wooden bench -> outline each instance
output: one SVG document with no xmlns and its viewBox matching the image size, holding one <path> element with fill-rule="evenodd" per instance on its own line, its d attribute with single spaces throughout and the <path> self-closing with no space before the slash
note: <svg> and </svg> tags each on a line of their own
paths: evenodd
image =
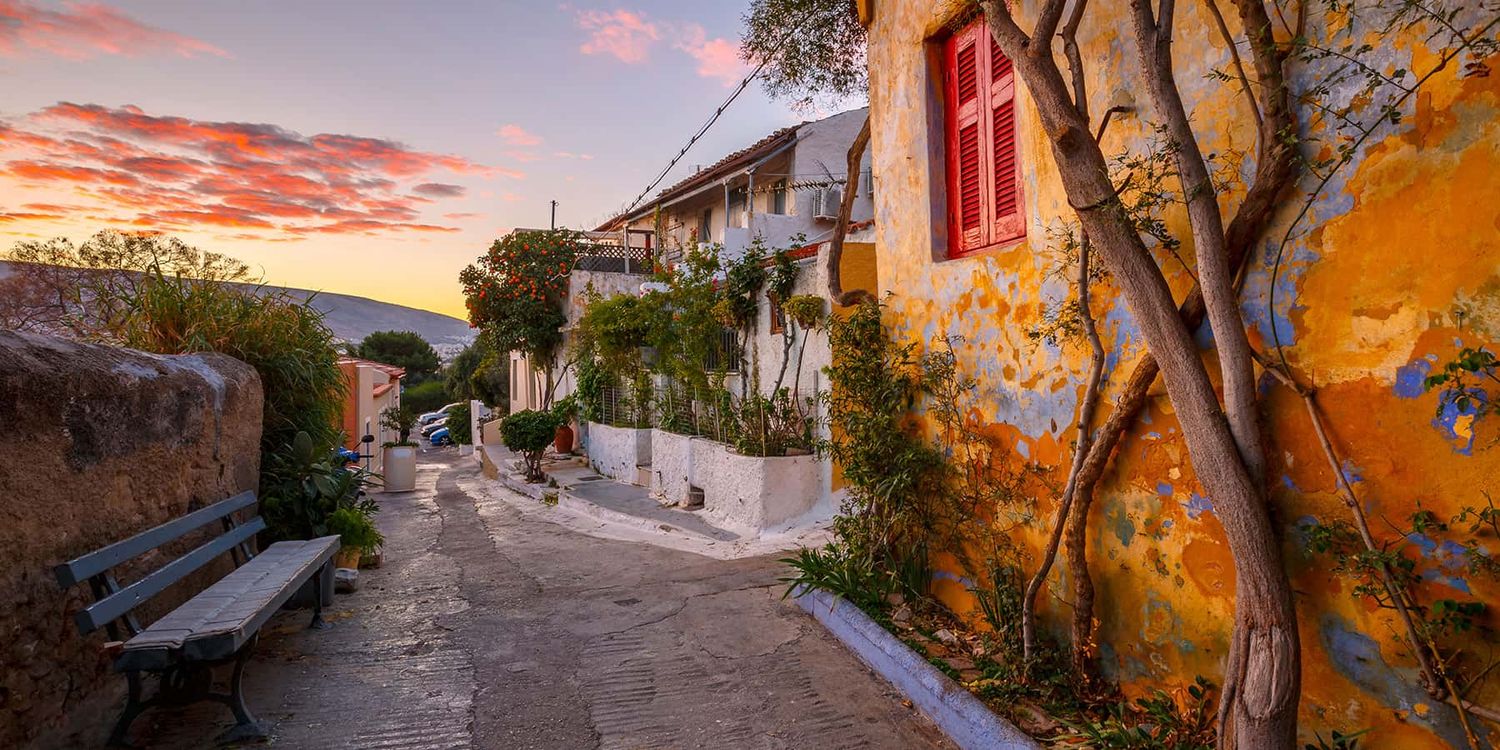
<svg viewBox="0 0 1500 750">
<path fill-rule="evenodd" d="M 220 738 L 226 742 L 263 737 L 268 733 L 244 704 L 242 674 L 261 627 L 303 586 L 314 588 L 313 627 L 322 628 L 321 607 L 330 578 L 325 572 L 339 547 L 338 536 L 277 543 L 255 555 L 251 540 L 267 526 L 258 515 L 241 524 L 234 514 L 257 505 L 254 493 L 244 492 L 56 567 L 56 579 L 64 589 L 87 581 L 95 602 L 75 615 L 76 626 L 84 636 L 104 627 L 109 632 L 115 670 L 127 674 L 128 700 L 109 737 L 110 745 L 124 745 L 131 722 L 149 707 L 164 704 L 179 705 L 207 699 L 227 704 L 238 722 Z M 133 611 L 151 598 L 226 552 L 231 555 L 236 569 L 177 608 L 143 629 Z M 217 521 L 223 532 L 129 585 L 121 586 L 110 571 L 117 566 Z M 212 691 L 212 668 L 232 662 L 228 694 Z M 159 688 L 150 699 L 143 698 L 143 674 L 159 675 Z"/>
</svg>

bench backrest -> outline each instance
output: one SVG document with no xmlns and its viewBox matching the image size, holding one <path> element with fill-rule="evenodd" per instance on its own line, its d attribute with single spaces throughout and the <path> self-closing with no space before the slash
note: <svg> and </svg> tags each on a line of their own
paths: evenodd
<svg viewBox="0 0 1500 750">
<path fill-rule="evenodd" d="M 233 555 L 236 565 L 243 564 L 252 554 L 249 541 L 267 525 L 258 515 L 242 525 L 232 514 L 256 504 L 254 492 L 246 491 L 55 567 L 54 571 L 60 585 L 65 589 L 84 581 L 90 583 L 96 602 L 74 615 L 77 628 L 85 635 L 106 626 L 112 638 L 119 639 L 116 621 L 123 623 L 130 636 L 142 630 L 131 613 L 134 609 L 227 551 Z M 121 587 L 110 572 L 115 567 L 218 520 L 225 532 L 127 586 Z"/>
</svg>

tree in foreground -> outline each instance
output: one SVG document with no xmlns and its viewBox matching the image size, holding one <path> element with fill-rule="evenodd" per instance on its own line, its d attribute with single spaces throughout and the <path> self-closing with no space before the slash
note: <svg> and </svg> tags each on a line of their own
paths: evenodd
<svg viewBox="0 0 1500 750">
<path fill-rule="evenodd" d="M 1429 73 L 1394 72 L 1404 83 L 1360 59 L 1371 47 L 1313 38 L 1326 30 L 1305 24 L 1307 14 L 1341 11 L 1338 4 L 1298 4 L 1294 11 L 1259 0 L 1232 0 L 1239 30 L 1233 32 L 1212 0 L 1206 2 L 1233 65 L 1232 72 L 1189 68 L 1182 80 L 1216 79 L 1243 92 L 1242 126 L 1258 140 L 1243 192 L 1213 180 L 1212 154 L 1200 145 L 1220 123 L 1206 123 L 1189 116 L 1171 52 L 1176 10 L 1174 0 L 1132 0 L 1127 7 L 1088 4 L 1087 0 L 1043 0 L 1024 13 L 999 0 L 978 0 L 995 43 L 1011 61 L 1032 98 L 1087 251 L 1096 250 L 1142 331 L 1150 354 L 1136 364 L 1114 411 L 1076 460 L 1056 523 L 1086 523 L 1066 508 L 1076 494 L 1082 508 L 1120 435 L 1142 406 L 1149 385 L 1160 373 L 1183 431 L 1195 472 L 1222 523 L 1235 566 L 1235 613 L 1218 716 L 1220 746 L 1243 748 L 1293 748 L 1302 664 L 1295 611 L 1266 492 L 1255 370 L 1258 363 L 1283 383 L 1297 384 L 1284 359 L 1278 363 L 1252 349 L 1240 311 L 1236 280 L 1250 248 L 1270 239 L 1284 247 L 1313 200 L 1383 124 L 1399 122 L 1403 106 L 1426 80 L 1465 52 L 1493 54 L 1497 18 L 1471 18 L 1475 12 L 1496 13 L 1482 4 L 1391 2 L 1372 4 L 1376 34 L 1388 39 L 1421 27 L 1439 54 Z M 1161 132 L 1172 200 L 1183 203 L 1192 241 L 1191 265 L 1198 284 L 1181 304 L 1175 300 L 1130 204 L 1131 184 L 1117 184 L 1090 117 L 1084 63 L 1075 40 L 1079 25 L 1090 10 L 1111 15 L 1095 23 L 1112 24 L 1123 15 L 1152 119 Z M 1206 319 L 1218 357 L 1205 362 L 1190 334 Z M 1413 639 L 1429 693 L 1438 699 L 1453 697 L 1433 678 L 1418 637 Z M 1291 69 L 1327 60 L 1334 65 L 1306 71 L 1315 83 L 1293 95 Z M 1265 237 L 1277 212 L 1297 215 L 1283 236 Z M 1288 190 L 1303 169 L 1316 180 L 1309 197 Z M 1319 435 L 1323 434 L 1320 411 L 1308 393 L 1304 395 Z M 1334 156 L 1304 156 L 1299 148 L 1307 138 L 1323 139 L 1305 150 Z M 1342 471 L 1327 444 L 1323 445 L 1336 476 Z M 1348 101 L 1330 103 L 1329 97 L 1355 91 Z M 1221 403 L 1210 366 L 1224 386 Z M 1351 512 L 1363 524 L 1359 503 L 1350 502 Z M 1079 435 L 1093 430 L 1084 418 Z"/>
</svg>

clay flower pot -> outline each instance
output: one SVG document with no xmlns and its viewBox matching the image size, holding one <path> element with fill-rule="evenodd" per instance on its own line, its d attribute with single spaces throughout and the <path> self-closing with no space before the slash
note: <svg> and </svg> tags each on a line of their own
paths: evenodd
<svg viewBox="0 0 1500 750">
<path fill-rule="evenodd" d="M 565 424 L 559 426 L 555 433 L 553 446 L 556 453 L 565 454 L 571 453 L 573 448 L 574 436 L 573 431 L 569 425 Z"/>
</svg>

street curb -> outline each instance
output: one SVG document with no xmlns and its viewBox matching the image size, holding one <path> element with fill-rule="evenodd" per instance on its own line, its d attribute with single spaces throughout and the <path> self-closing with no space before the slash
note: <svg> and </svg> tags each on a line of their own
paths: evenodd
<svg viewBox="0 0 1500 750">
<path fill-rule="evenodd" d="M 821 623 L 863 662 L 893 685 L 957 745 L 964 750 L 1040 750 L 1040 745 L 1012 724 L 991 712 L 983 703 L 870 618 L 856 606 L 825 591 L 804 587 L 792 593 L 798 605 Z"/>
<path fill-rule="evenodd" d="M 678 535 L 683 538 L 709 544 L 718 544 L 722 541 L 659 520 L 644 518 L 612 510 L 573 495 L 568 487 L 551 487 L 541 484 L 528 484 L 514 474 L 502 473 L 498 480 L 510 490 L 539 501 L 547 494 L 554 494 L 557 498 L 557 507 L 598 522 L 633 528 L 637 530 L 659 534 L 664 532 Z"/>
</svg>

